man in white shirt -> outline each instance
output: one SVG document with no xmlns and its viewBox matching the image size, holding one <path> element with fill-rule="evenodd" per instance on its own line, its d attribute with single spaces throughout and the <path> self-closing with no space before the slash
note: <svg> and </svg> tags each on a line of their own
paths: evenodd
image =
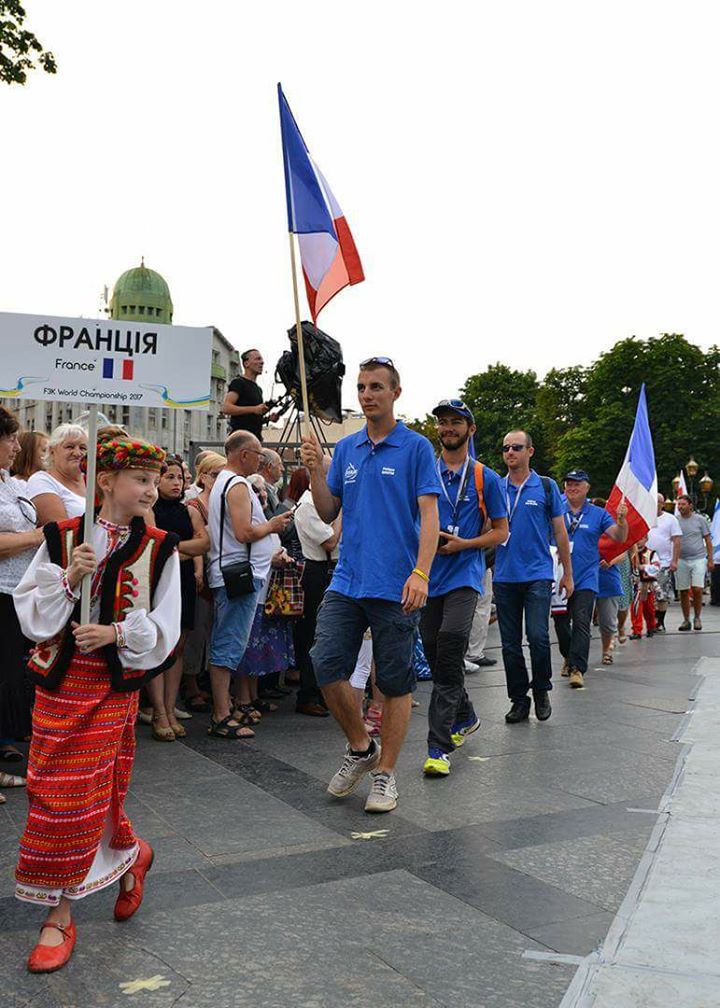
<svg viewBox="0 0 720 1008">
<path fill-rule="evenodd" d="M 657 622 L 656 633 L 666 633 L 664 622 L 669 603 L 674 594 L 671 574 L 677 570 L 680 553 L 682 530 L 675 515 L 664 510 L 665 498 L 660 492 L 657 496 L 657 525 L 648 532 L 648 548 L 655 552 L 660 568 L 656 582 L 655 597 Z"/>
</svg>

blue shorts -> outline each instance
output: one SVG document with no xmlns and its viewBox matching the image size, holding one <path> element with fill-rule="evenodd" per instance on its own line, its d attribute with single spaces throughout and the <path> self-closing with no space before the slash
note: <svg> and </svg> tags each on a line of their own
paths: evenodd
<svg viewBox="0 0 720 1008">
<path fill-rule="evenodd" d="M 262 580 L 255 579 L 255 591 L 234 599 L 228 598 L 225 587 L 214 588 L 214 614 L 209 656 L 209 663 L 227 669 L 234 674 L 243 658 L 248 642 L 256 610 L 258 593 L 263 584 Z"/>
<path fill-rule="evenodd" d="M 349 680 L 354 670 L 365 631 L 371 629 L 377 688 L 386 696 L 403 696 L 415 691 L 415 678 L 413 664 L 414 645 L 421 612 L 405 613 L 400 603 L 382 599 L 355 599 L 334 591 L 327 591 L 318 611 L 315 641 L 310 653 L 317 682 L 320 687 L 342 680 Z"/>
</svg>

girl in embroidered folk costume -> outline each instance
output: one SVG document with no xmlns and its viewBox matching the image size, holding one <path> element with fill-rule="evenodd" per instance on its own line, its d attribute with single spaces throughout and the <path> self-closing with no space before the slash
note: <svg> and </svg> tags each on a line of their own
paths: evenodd
<svg viewBox="0 0 720 1008">
<path fill-rule="evenodd" d="M 144 517 L 155 502 L 165 452 L 149 443 L 125 439 L 98 445 L 97 484 L 102 502 L 90 543 L 82 543 L 83 519 L 79 517 L 45 525 L 45 540 L 14 593 L 15 606 L 24 635 L 38 643 L 27 669 L 37 688 L 27 782 L 30 815 L 20 843 L 16 894 L 20 899 L 48 907 L 49 913 L 27 967 L 33 972 L 48 972 L 65 965 L 77 938 L 71 912 L 72 901 L 119 881 L 121 889 L 115 907 L 115 919 L 124 921 L 138 909 L 154 851 L 136 836 L 123 810 L 134 757 L 134 730 L 139 688 L 167 665 L 180 634 L 181 595 L 176 536 L 145 525 Z M 84 575 L 92 574 L 91 623 L 79 626 L 81 583 Z"/>
</svg>

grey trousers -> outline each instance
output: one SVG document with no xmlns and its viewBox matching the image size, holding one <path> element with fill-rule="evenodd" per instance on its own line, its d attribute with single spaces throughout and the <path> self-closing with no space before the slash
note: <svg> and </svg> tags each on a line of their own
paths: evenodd
<svg viewBox="0 0 720 1008">
<path fill-rule="evenodd" d="M 451 739 L 454 725 L 474 721 L 476 716 L 464 685 L 464 658 L 478 596 L 474 589 L 465 587 L 449 592 L 445 595 L 429 599 L 422 613 L 420 627 L 424 650 L 433 675 L 433 689 L 428 715 L 429 725 L 428 746 L 450 753 L 455 747 Z"/>
</svg>

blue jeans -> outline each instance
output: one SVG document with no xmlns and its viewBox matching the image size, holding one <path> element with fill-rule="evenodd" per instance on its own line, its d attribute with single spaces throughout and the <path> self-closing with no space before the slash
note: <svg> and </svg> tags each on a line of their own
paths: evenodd
<svg viewBox="0 0 720 1008">
<path fill-rule="evenodd" d="M 513 702 L 525 702 L 529 688 L 546 692 L 552 689 L 552 672 L 549 627 L 552 581 L 543 579 L 529 582 L 495 582 L 494 587 L 508 695 Z M 522 645 L 523 617 L 529 646 L 532 671 L 532 683 L 530 683 Z"/>
<path fill-rule="evenodd" d="M 233 599 L 228 598 L 225 587 L 214 588 L 214 618 L 209 653 L 210 664 L 226 669 L 234 676 L 245 654 L 256 610 L 258 593 L 263 586 L 263 580 L 254 578 L 255 591 Z"/>
</svg>

